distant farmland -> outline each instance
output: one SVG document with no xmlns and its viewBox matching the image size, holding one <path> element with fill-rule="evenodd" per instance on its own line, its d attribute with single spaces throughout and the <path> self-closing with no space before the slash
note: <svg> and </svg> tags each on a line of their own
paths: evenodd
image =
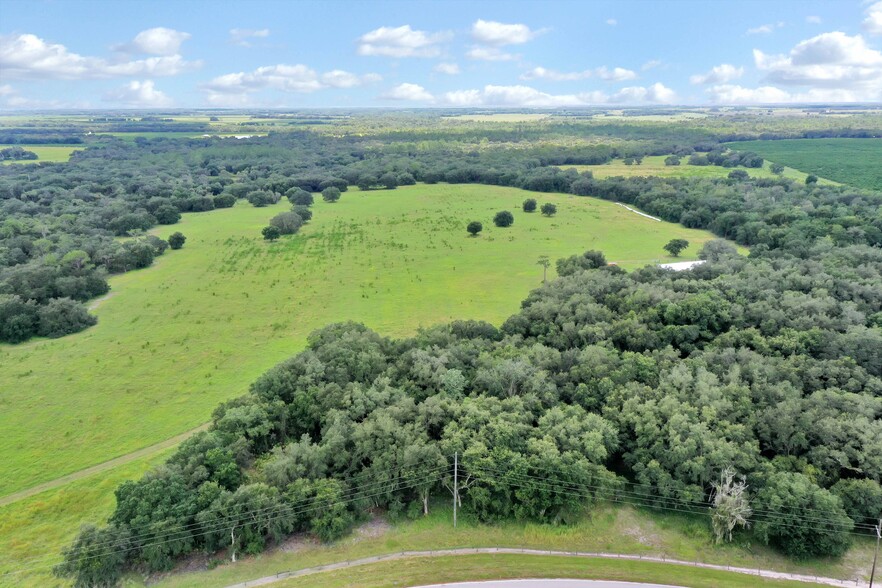
<svg viewBox="0 0 882 588">
<path fill-rule="evenodd" d="M 838 139 L 809 139 L 753 141 L 729 143 L 730 148 L 740 150 L 752 151 L 769 160 L 832 180 L 857 187 L 882 191 L 882 139 L 860 139 L 840 138 Z"/>
</svg>

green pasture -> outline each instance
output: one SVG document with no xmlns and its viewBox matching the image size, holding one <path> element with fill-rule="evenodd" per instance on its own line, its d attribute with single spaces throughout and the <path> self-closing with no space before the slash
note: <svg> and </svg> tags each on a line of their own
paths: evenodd
<svg viewBox="0 0 882 588">
<path fill-rule="evenodd" d="M 420 185 L 391 191 L 347 192 L 338 204 L 316 203 L 314 220 L 297 235 L 267 244 L 259 231 L 273 215 L 290 208 L 286 201 L 268 208 L 254 208 L 243 202 L 233 209 L 186 215 L 180 224 L 155 231 L 162 237 L 179 230 L 189 237 L 184 249 L 160 257 L 152 268 L 113 277 L 110 297 L 93 304 L 99 325 L 59 339 L 0 346 L 0 430 L 0 497 L 158 442 L 205 422 L 218 402 L 242 394 L 260 373 L 303 348 L 308 333 L 333 321 L 357 320 L 390 337 L 412 334 L 419 326 L 468 317 L 500 324 L 543 277 L 536 257 L 547 254 L 552 260 L 589 249 L 602 249 L 610 260 L 628 269 L 670 259 L 661 248 L 671 238 L 685 238 L 692 243 L 682 259 L 693 259 L 710 233 L 647 219 L 605 200 L 563 195 L 532 194 L 516 189 L 474 185 Z M 521 201 L 528 196 L 556 203 L 560 212 L 553 218 L 519 212 Z M 512 229 L 493 228 L 492 215 L 502 208 L 516 212 Z M 478 238 L 469 238 L 464 229 L 469 220 L 483 220 L 486 229 Z"/>
<path fill-rule="evenodd" d="M 733 149 L 753 151 L 765 158 L 841 183 L 872 190 L 882 190 L 882 139 L 865 139 L 836 138 L 826 139 L 768 140 L 729 143 L 728 146 Z"/>
<path fill-rule="evenodd" d="M 682 157 L 680 166 L 667 166 L 664 162 L 667 156 L 645 156 L 640 165 L 625 165 L 623 159 L 616 159 L 606 164 L 590 165 L 560 166 L 564 169 L 574 168 L 580 172 L 591 171 L 596 178 L 601 179 L 620 176 L 625 177 L 653 176 L 668 177 L 726 178 L 733 169 L 745 170 L 751 178 L 772 178 L 777 177 L 769 170 L 770 162 L 765 160 L 763 168 L 727 168 L 719 166 L 699 166 L 687 165 L 688 157 Z M 786 167 L 782 177 L 800 181 L 804 181 L 807 174 L 797 169 Z M 824 180 L 820 180 L 825 183 L 831 183 Z"/>
<path fill-rule="evenodd" d="M 86 145 L 13 145 L 7 144 L 0 145 L 0 149 L 17 146 L 37 154 L 38 160 L 4 161 L 1 163 L 6 165 L 23 163 L 28 164 L 43 162 L 67 162 L 70 158 L 73 152 L 79 150 L 86 148 Z"/>
</svg>

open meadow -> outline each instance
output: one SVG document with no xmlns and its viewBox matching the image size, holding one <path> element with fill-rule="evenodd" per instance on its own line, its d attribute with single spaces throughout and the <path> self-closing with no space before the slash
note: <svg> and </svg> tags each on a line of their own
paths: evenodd
<svg viewBox="0 0 882 588">
<path fill-rule="evenodd" d="M 73 336 L 0 347 L 0 363 L 11 367 L 0 372 L 0 387 L 11 392 L 3 397 L 0 496 L 61 476 L 166 439 L 203 423 L 218 401 L 242 394 L 260 373 L 301 349 L 309 332 L 330 322 L 355 319 L 388 336 L 407 336 L 420 326 L 466 317 L 499 323 L 518 308 L 519 302 L 543 277 L 536 257 L 547 254 L 552 260 L 589 249 L 602 249 L 609 259 L 628 269 L 670 259 L 661 248 L 671 238 L 685 238 L 692 244 L 681 259 L 694 259 L 702 242 L 713 238 L 710 233 L 646 219 L 610 202 L 566 195 L 537 195 L 539 200 L 557 203 L 559 214 L 552 218 L 518 212 L 521 201 L 530 194 L 516 189 L 481 186 L 420 185 L 391 191 L 345 193 L 339 204 L 316 203 L 314 219 L 299 235 L 268 244 L 260 238 L 260 227 L 289 204 L 257 209 L 241 202 L 236 208 L 186 216 L 181 224 L 156 230 L 161 237 L 179 229 L 189 237 L 184 249 L 158 258 L 155 267 L 114 277 L 108 299 L 92 303 L 99 325 Z M 505 208 L 516 212 L 513 228 L 497 230 L 490 221 L 495 211 Z M 486 227 L 477 239 L 466 236 L 465 223 L 480 218 Z"/>
<path fill-rule="evenodd" d="M 752 151 L 765 158 L 838 182 L 861 188 L 876 190 L 882 190 L 882 139 L 846 138 L 835 138 L 831 139 L 806 139 L 763 141 L 747 141 L 726 144 L 732 149 Z"/>
<path fill-rule="evenodd" d="M 4 161 L 0 163 L 5 165 L 16 164 L 33 164 L 43 162 L 67 162 L 75 151 L 84 149 L 87 145 L 15 145 L 7 144 L 0 145 L 0 149 L 17 146 L 37 154 L 38 160 Z"/>
<path fill-rule="evenodd" d="M 778 177 L 770 171 L 771 162 L 766 160 L 762 168 L 728 168 L 720 166 L 694 166 L 687 163 L 687 158 L 683 158 L 681 164 L 677 166 L 667 166 L 664 162 L 667 156 L 645 156 L 640 165 L 626 165 L 622 159 L 615 159 L 605 164 L 560 166 L 563 170 L 573 168 L 580 172 L 591 171 L 595 178 L 602 179 L 613 177 L 634 177 L 647 176 L 670 177 L 726 178 L 733 169 L 745 170 L 751 178 L 771 178 Z M 805 180 L 807 173 L 790 167 L 785 167 L 783 177 L 801 182 Z M 833 183 L 821 178 L 821 183 Z"/>
</svg>

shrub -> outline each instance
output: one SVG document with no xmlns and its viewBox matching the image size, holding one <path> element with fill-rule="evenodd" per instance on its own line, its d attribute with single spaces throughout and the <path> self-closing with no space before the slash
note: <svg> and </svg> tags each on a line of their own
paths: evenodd
<svg viewBox="0 0 882 588">
<path fill-rule="evenodd" d="M 178 250 L 182 248 L 187 238 L 180 232 L 175 232 L 169 236 L 168 241 L 169 246 L 174 250 Z"/>
<path fill-rule="evenodd" d="M 341 194 L 340 190 L 337 188 L 332 186 L 327 188 L 322 192 L 322 196 L 325 201 L 331 203 L 339 201 Z"/>
<path fill-rule="evenodd" d="M 514 222 L 514 218 L 511 212 L 507 211 L 501 211 L 496 213 L 493 220 L 495 225 L 503 228 L 511 226 Z"/>
<path fill-rule="evenodd" d="M 524 212 L 530 213 L 535 211 L 537 207 L 537 200 L 530 198 L 532 199 L 526 199 L 523 203 L 522 207 Z"/>
<path fill-rule="evenodd" d="M 541 213 L 545 216 L 553 216 L 557 211 L 556 205 L 550 203 L 546 203 L 541 206 Z"/>
</svg>

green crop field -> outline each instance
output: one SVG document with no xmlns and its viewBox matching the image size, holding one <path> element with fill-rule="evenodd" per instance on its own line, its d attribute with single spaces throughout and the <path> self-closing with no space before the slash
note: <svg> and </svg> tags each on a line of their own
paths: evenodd
<svg viewBox="0 0 882 588">
<path fill-rule="evenodd" d="M 7 144 L 0 145 L 0 149 L 17 146 L 37 154 L 38 160 L 7 161 L 1 162 L 4 164 L 30 164 L 42 162 L 67 162 L 74 151 L 84 149 L 86 145 L 12 145 Z"/>
<path fill-rule="evenodd" d="M 752 151 L 768 159 L 845 184 L 867 189 L 882 190 L 882 139 L 861 139 L 837 138 L 835 139 L 809 139 L 752 141 L 731 143 L 727 145 L 733 149 Z"/>
<path fill-rule="evenodd" d="M 740 169 L 745 171 L 753 178 L 772 178 L 777 177 L 769 170 L 770 162 L 766 161 L 763 168 L 729 168 L 718 166 L 695 166 L 687 164 L 687 158 L 682 158 L 681 165 L 677 166 L 666 166 L 664 162 L 666 156 L 646 156 L 640 165 L 625 165 L 622 159 L 616 159 L 606 164 L 590 165 L 560 166 L 564 169 L 574 168 L 580 172 L 585 171 L 591 171 L 596 178 L 601 179 L 618 176 L 629 177 L 647 176 L 676 177 L 726 178 L 733 169 Z M 794 168 L 785 167 L 784 177 L 803 182 L 807 174 Z M 822 179 L 822 183 L 832 183 Z"/>
<path fill-rule="evenodd" d="M 421 325 L 468 317 L 499 323 L 518 308 L 520 300 L 541 281 L 542 271 L 535 261 L 540 254 L 554 259 L 589 249 L 603 249 L 609 259 L 627 268 L 670 259 L 661 248 L 671 238 L 684 238 L 693 243 L 682 259 L 694 259 L 701 243 L 713 237 L 710 233 L 645 219 L 613 203 L 575 196 L 534 194 L 539 200 L 557 203 L 560 212 L 553 218 L 516 212 L 528 193 L 507 187 L 423 185 L 390 191 L 346 193 L 338 204 L 316 203 L 314 220 L 298 235 L 269 245 L 260 238 L 260 230 L 274 214 L 289 208 L 287 202 L 259 210 L 241 202 L 237 208 L 185 216 L 183 223 L 157 231 L 163 236 L 180 229 L 189 237 L 185 249 L 160 257 L 153 268 L 113 277 L 111 296 L 97 305 L 98 325 L 74 336 L 0 347 L 0 387 L 3 391 L 0 427 L 5 432 L 0 449 L 0 496 L 43 482 L 166 439 L 205 422 L 217 402 L 243 393 L 260 373 L 301 349 L 309 332 L 333 321 L 359 320 L 387 335 L 407 335 Z M 516 221 L 511 229 L 492 228 L 492 213 L 503 208 L 515 211 Z M 463 226 L 472 219 L 484 220 L 485 230 L 478 238 L 468 238 Z"/>
</svg>

